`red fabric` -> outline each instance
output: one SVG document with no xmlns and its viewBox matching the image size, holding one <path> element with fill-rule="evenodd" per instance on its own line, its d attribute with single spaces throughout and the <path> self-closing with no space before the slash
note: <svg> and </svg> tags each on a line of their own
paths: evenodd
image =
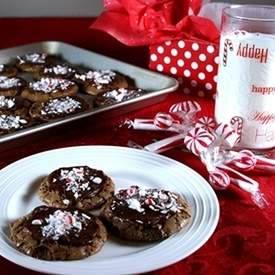
<svg viewBox="0 0 275 275">
<path fill-rule="evenodd" d="M 105 0 L 105 10 L 91 27 L 104 31 L 117 39 L 126 45 L 132 46 L 149 45 L 160 43 L 164 41 L 182 38 L 197 39 L 213 42 L 218 42 L 219 38 L 219 31 L 211 20 L 194 15 L 189 14 L 190 10 L 195 14 L 199 11 L 201 4 L 200 0 L 193 1 L 189 0 Z"/>
<path fill-rule="evenodd" d="M 270 204 L 269 208 L 261 210 L 254 205 L 247 194 L 233 188 L 225 191 L 217 192 L 221 208 L 221 214 L 218 226 L 215 232 L 208 242 L 196 252 L 187 258 L 173 265 L 151 273 L 155 275 L 186 275 L 209 274 L 213 275 L 220 274 L 230 275 L 234 274 L 247 275 L 275 274 L 275 194 L 275 175 L 255 175 L 261 184 L 261 188 Z M 58 128 L 53 131 L 46 132 L 32 140 L 27 139 L 23 145 L 10 149 L 1 148 L 0 167 L 1 168 L 25 156 L 46 150 L 62 147 L 85 144 L 85 145 L 98 144 L 125 145 L 129 139 L 143 145 L 147 144 L 155 138 L 160 138 L 164 133 L 137 131 L 125 129 L 119 129 L 115 126 L 123 118 L 144 117 L 151 117 L 159 111 L 167 111 L 170 105 L 181 100 L 191 99 L 179 91 L 168 96 L 166 100 L 148 108 L 106 121 L 97 121 L 97 129 L 91 119 L 87 119 L 67 125 L 62 128 Z M 42 40 L 54 39 L 72 43 L 86 48 L 117 57 L 123 60 L 138 64 L 146 64 L 147 60 L 144 49 L 139 48 L 129 49 L 106 36 L 102 37 L 98 32 L 87 30 L 91 20 L 87 19 L 1 19 L 0 23 L 1 47 L 13 46 L 18 44 Z M 195 156 L 183 152 L 179 149 L 174 149 L 165 154 L 193 168 L 205 177 L 207 177 L 205 169 Z M 38 273 L 24 269 L 0 257 L 0 275 L 19 274 L 37 275 Z M 208 115 L 213 113 L 214 102 L 207 99 L 197 98 L 202 106 L 202 113 Z"/>
</svg>

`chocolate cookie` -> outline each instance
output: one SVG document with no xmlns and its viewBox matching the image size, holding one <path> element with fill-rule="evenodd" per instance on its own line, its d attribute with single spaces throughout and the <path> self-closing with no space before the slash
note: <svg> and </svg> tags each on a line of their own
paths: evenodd
<svg viewBox="0 0 275 275">
<path fill-rule="evenodd" d="M 0 95 L 9 96 L 14 96 L 18 93 L 23 89 L 25 85 L 25 81 L 23 79 L 16 77 L 12 77 L 0 76 Z"/>
<path fill-rule="evenodd" d="M 13 77 L 15 77 L 17 74 L 17 69 L 15 67 L 9 66 L 5 64 L 0 64 L 0 76 Z"/>
<path fill-rule="evenodd" d="M 72 96 L 76 94 L 78 90 L 78 86 L 73 82 L 65 79 L 49 78 L 43 78 L 39 80 L 38 81 L 29 83 L 29 85 L 22 91 L 21 96 L 33 102 L 43 102 L 47 101 L 51 99 L 69 96 Z"/>
<path fill-rule="evenodd" d="M 43 121 L 50 121 L 56 119 L 65 117 L 69 115 L 78 114 L 76 113 L 82 112 L 88 109 L 89 108 L 89 104 L 83 99 L 79 97 L 75 96 L 73 97 L 65 97 L 53 99 L 46 102 L 37 102 L 32 105 L 30 109 L 30 116 L 35 119 L 37 119 Z M 1 105 L 1 100 L 0 103 Z"/>
<path fill-rule="evenodd" d="M 20 129 L 22 129 L 28 126 L 30 123 L 29 119 L 26 117 L 13 114 L 8 115 L 6 114 L 0 114 L 0 135 L 11 133 Z"/>
<path fill-rule="evenodd" d="M 0 94 L 0 114 L 4 114 L 8 115 L 13 114 L 21 116 L 28 116 L 28 115 L 30 104 L 28 101 L 18 96 L 14 97 L 10 97 L 2 96 Z"/>
<path fill-rule="evenodd" d="M 40 70 L 46 65 L 50 63 L 54 60 L 54 57 L 45 53 L 28 53 L 26 54 L 21 56 L 17 56 L 16 61 L 16 67 L 20 69 L 21 71 L 26 72 L 34 73 L 39 71 Z"/>
<path fill-rule="evenodd" d="M 41 206 L 36 208 L 30 213 L 14 222 L 10 226 L 10 238 L 18 250 L 32 257 L 47 260 L 75 260 L 84 258 L 96 253 L 100 250 L 107 238 L 107 232 L 101 221 L 95 217 L 79 210 L 67 209 L 66 210 L 44 206 Z"/>
<path fill-rule="evenodd" d="M 43 180 L 39 189 L 39 196 L 45 203 L 51 206 L 64 208 L 73 207 L 84 210 L 89 210 L 97 208 L 104 204 L 114 193 L 114 185 L 111 179 L 100 170 L 93 169 L 87 166 L 77 166 L 73 167 L 60 168 L 54 171 Z"/>
<path fill-rule="evenodd" d="M 38 71 L 35 75 L 34 73 L 34 77 L 38 79 L 48 77 L 53 78 L 71 79 L 74 77 L 75 73 L 75 69 L 74 69 L 69 65 L 65 64 L 61 65 L 57 64 L 58 65 L 47 66 Z"/>
<path fill-rule="evenodd" d="M 113 104 L 118 103 L 132 99 L 140 96 L 145 94 L 145 91 L 139 89 L 119 88 L 121 89 L 117 89 L 111 90 L 98 94 L 95 100 L 95 105 L 99 106 L 103 106 Z"/>
<path fill-rule="evenodd" d="M 105 205 L 102 212 L 102 216 L 110 226 L 113 233 L 125 239 L 143 241 L 154 241 L 164 239 L 177 232 L 187 224 L 191 216 L 191 211 L 186 201 L 177 194 L 169 191 L 156 189 L 143 189 L 136 186 L 131 186 L 130 188 L 121 190 Z"/>
<path fill-rule="evenodd" d="M 111 70 L 100 70 L 96 71 L 89 71 L 85 73 L 81 74 L 76 73 L 74 78 L 77 83 L 79 83 L 83 84 L 84 90 L 87 93 L 92 95 L 96 95 L 102 92 L 104 92 L 111 89 L 124 88 L 128 87 L 128 83 L 125 77 L 122 75 Z"/>
</svg>

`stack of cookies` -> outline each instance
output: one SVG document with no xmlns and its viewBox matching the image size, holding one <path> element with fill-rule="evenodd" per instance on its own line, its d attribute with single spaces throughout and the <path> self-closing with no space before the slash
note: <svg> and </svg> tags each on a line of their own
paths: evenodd
<svg viewBox="0 0 275 275">
<path fill-rule="evenodd" d="M 115 192 L 115 185 L 112 179 L 102 171 L 85 166 L 76 166 L 59 168 L 52 172 L 41 181 L 38 193 L 39 197 L 46 205 L 38 206 L 28 214 L 10 224 L 10 238 L 18 250 L 32 257 L 47 260 L 72 260 L 85 258 L 99 251 L 107 239 L 109 233 L 128 240 L 143 241 L 155 241 L 164 239 L 179 231 L 187 224 L 191 216 L 191 210 L 186 201 L 178 194 L 165 190 L 153 188 L 144 188 L 133 186 Z"/>
<path fill-rule="evenodd" d="M 43 53 L 29 53 L 18 57 L 9 64 L 0 64 L 0 135 L 8 133 L 37 124 L 63 118 L 67 116 L 76 114 L 94 108 L 122 102 L 143 95 L 145 91 L 129 85 L 128 77 L 109 69 L 103 70 L 95 70 L 77 67 L 69 63 L 60 57 Z"/>
</svg>

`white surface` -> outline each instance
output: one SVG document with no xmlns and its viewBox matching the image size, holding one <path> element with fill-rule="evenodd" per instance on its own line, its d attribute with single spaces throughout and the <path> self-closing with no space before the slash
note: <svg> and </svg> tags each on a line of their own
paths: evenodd
<svg viewBox="0 0 275 275">
<path fill-rule="evenodd" d="M 0 255 L 22 266 L 42 272 L 64 274 L 126 274 L 140 273 L 163 267 L 183 259 L 198 249 L 209 239 L 216 227 L 219 216 L 219 206 L 217 198 L 209 184 L 197 173 L 180 163 L 163 156 L 135 149 L 109 146 L 81 146 L 48 151 L 22 159 L 0 170 Z M 146 244 L 126 241 L 110 238 L 99 253 L 94 256 L 79 261 L 61 262 L 51 262 L 35 259 L 18 252 L 12 245 L 7 236 L 8 232 L 7 227 L 8 223 L 14 219 L 26 214 L 41 203 L 36 195 L 39 179 L 61 166 L 88 165 L 95 168 L 104 170 L 114 181 L 116 189 L 132 185 L 137 185 L 149 187 L 159 187 L 177 192 L 186 198 L 192 209 L 192 219 L 189 225 L 178 233 L 163 241 Z"/>
</svg>

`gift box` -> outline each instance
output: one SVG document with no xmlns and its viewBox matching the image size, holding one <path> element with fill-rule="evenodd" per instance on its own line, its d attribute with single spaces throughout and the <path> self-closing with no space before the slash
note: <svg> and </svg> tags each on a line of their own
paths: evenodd
<svg viewBox="0 0 275 275">
<path fill-rule="evenodd" d="M 167 41 L 163 43 L 151 45 L 149 48 L 150 50 L 150 58 L 149 67 L 153 70 L 169 74 L 177 78 L 184 94 L 193 94 L 202 97 L 214 97 L 216 90 L 217 74 L 219 58 L 218 56 L 219 52 L 219 45 L 216 43 L 212 43 L 198 40 L 180 39 L 179 40 Z"/>
<path fill-rule="evenodd" d="M 146 1 L 142 0 L 105 0 L 104 3 L 105 10 L 93 24 L 92 28 L 103 30 L 117 39 L 124 44 L 131 46 L 142 46 L 147 45 L 149 48 L 149 67 L 153 70 L 171 75 L 178 79 L 181 86 L 181 90 L 186 94 L 193 94 L 202 97 L 214 97 L 216 90 L 217 72 L 218 68 L 219 40 L 220 32 L 218 28 L 219 22 L 214 22 L 212 18 L 217 19 L 217 4 L 201 0 L 150 0 Z"/>
</svg>

